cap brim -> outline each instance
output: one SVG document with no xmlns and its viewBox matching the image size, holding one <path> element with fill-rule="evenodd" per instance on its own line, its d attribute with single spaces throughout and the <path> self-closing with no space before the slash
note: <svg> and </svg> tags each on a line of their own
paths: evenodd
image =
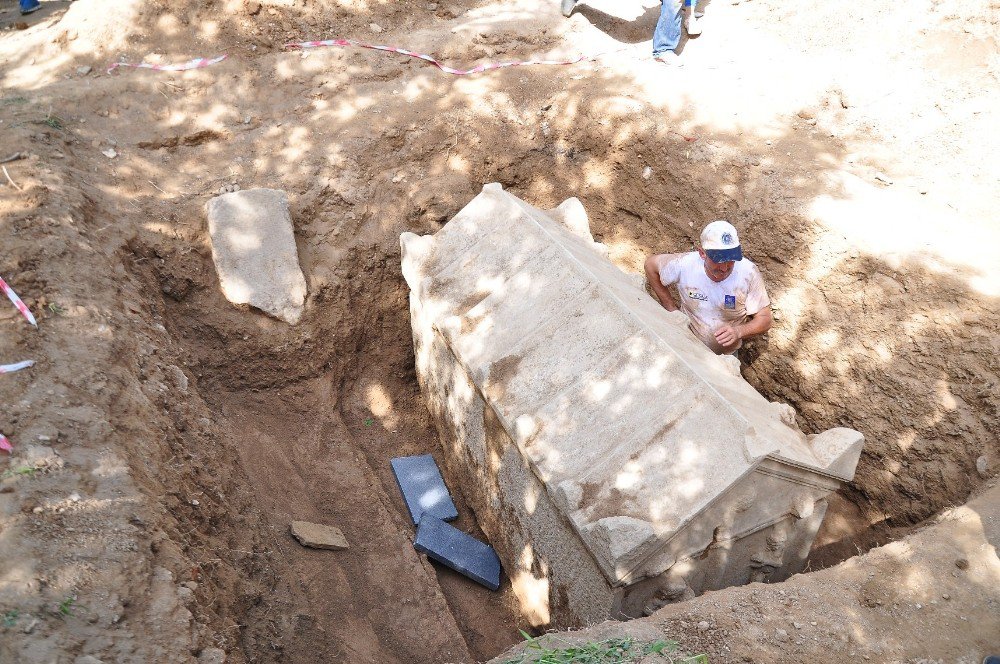
<svg viewBox="0 0 1000 664">
<path fill-rule="evenodd" d="M 733 261 L 740 261 L 743 257 L 741 246 L 737 245 L 736 247 L 728 249 L 704 250 L 709 259 L 716 263 L 721 263 Z"/>
</svg>

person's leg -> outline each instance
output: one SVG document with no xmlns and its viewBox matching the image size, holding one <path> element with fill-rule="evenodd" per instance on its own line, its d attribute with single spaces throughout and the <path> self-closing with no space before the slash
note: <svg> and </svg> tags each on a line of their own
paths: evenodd
<svg viewBox="0 0 1000 664">
<path fill-rule="evenodd" d="M 37 10 L 41 7 L 39 0 L 19 0 L 20 10 L 21 14 L 27 14 L 33 12 Z"/>
<path fill-rule="evenodd" d="M 681 33 L 681 0 L 661 0 L 661 12 L 653 36 L 653 56 L 659 56 L 669 51 L 673 51 L 679 44 Z"/>
<path fill-rule="evenodd" d="M 685 4 L 688 8 L 687 30 L 688 36 L 696 36 L 701 34 L 702 28 L 697 11 L 697 0 L 685 0 Z"/>
</svg>

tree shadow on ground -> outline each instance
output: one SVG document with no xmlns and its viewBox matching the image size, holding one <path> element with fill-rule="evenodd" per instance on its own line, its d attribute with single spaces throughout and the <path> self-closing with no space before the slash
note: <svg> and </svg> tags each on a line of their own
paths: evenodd
<svg viewBox="0 0 1000 664">
<path fill-rule="evenodd" d="M 294 404 L 297 384 L 321 377 L 335 387 L 337 430 L 364 457 L 397 513 L 366 534 L 369 545 L 396 534 L 405 519 L 385 460 L 399 449 L 396 437 L 366 426 L 359 384 L 378 383 L 416 423 L 409 431 L 413 453 L 439 448 L 413 376 L 410 321 L 399 263 L 398 234 L 435 232 L 488 182 L 497 181 L 531 203 L 547 209 L 576 194 L 590 213 L 592 228 L 621 267 L 637 270 L 643 254 L 691 248 L 704 222 L 726 216 L 744 233 L 748 254 L 759 262 L 782 316 L 769 344 L 746 369 L 747 379 L 766 395 L 796 405 L 807 431 L 850 425 L 868 436 L 868 445 L 850 493 L 868 521 L 911 524 L 963 499 L 980 481 L 972 471 L 977 449 L 995 453 L 997 354 L 983 317 L 990 302 L 969 289 L 966 267 L 931 272 L 918 255 L 895 261 L 841 244 L 834 255 L 818 251 L 828 231 L 782 201 L 848 197 L 834 180 L 801 176 L 791 165 L 772 162 L 758 136 L 703 123 L 691 106 L 669 113 L 632 97 L 636 82 L 624 73 L 589 67 L 581 80 L 567 69 L 536 76 L 512 69 L 472 79 L 450 79 L 422 63 L 369 51 L 341 50 L 283 53 L 279 46 L 311 18 L 298 9 L 266 6 L 260 14 L 235 13 L 199 42 L 178 39 L 177 25 L 206 26 L 219 17 L 207 9 L 181 9 L 140 22 L 146 30 L 137 46 L 182 59 L 229 47 L 234 56 L 220 65 L 182 75 L 133 70 L 89 79 L 88 87 L 54 78 L 6 88 L 29 101 L 12 107 L 13 130 L 5 133 L 12 150 L 28 145 L 41 159 L 14 173 L 38 206 L 3 220 L 0 232 L 11 238 L 32 219 L 48 215 L 39 173 L 66 160 L 66 179 L 83 194 L 88 215 L 75 221 L 92 245 L 61 239 L 61 262 L 54 264 L 27 243 L 0 265 L 5 276 L 31 269 L 40 293 L 78 292 L 95 263 L 112 275 L 85 298 L 97 310 L 132 308 L 170 332 L 169 339 L 149 336 L 134 315 L 119 314 L 113 355 L 129 356 L 174 345 L 192 389 L 211 406 L 214 395 L 292 392 L 281 404 Z M 318 594 L 286 576 L 294 571 L 273 554 L 274 534 L 258 534 L 252 556 L 227 551 L 247 530 L 224 501 L 206 501 L 196 513 L 179 500 L 170 502 L 163 532 L 185 561 L 201 566 L 212 595 L 199 596 L 200 615 L 248 659 L 275 660 L 286 645 L 329 641 L 332 616 L 362 616 L 383 631 L 354 656 L 391 662 L 412 626 L 395 620 L 383 624 L 384 604 L 357 599 L 349 581 L 315 580 L 328 595 L 322 617 L 295 618 Z M 299 253 L 310 291 L 304 322 L 291 330 L 253 311 L 233 309 L 221 296 L 210 258 L 202 205 L 219 187 L 236 181 L 244 187 L 271 186 L 290 192 Z M 115 413 L 150 420 L 108 436 L 108 444 L 124 451 L 148 496 L 167 496 L 171 485 L 238 495 L 239 512 L 265 523 L 241 464 L 239 442 L 216 430 L 189 426 L 200 404 L 148 415 L 148 404 L 126 402 Z M 793 139 L 831 173 L 844 164 L 845 149 L 805 130 L 791 108 L 779 139 Z M 322 22 L 338 21 L 341 32 L 362 31 L 385 14 L 332 8 Z M 61 60 L 67 71 L 106 59 L 111 48 L 100 47 Z M 289 459 L 310 487 L 322 479 L 309 471 L 307 447 L 289 449 Z M 228 469 L 224 484 L 191 469 L 195 458 Z M 987 358 L 976 372 L 949 360 L 971 347 Z M 27 429 L 39 414 L 17 406 L 2 424 Z M 926 320 L 908 316 L 908 293 L 919 293 Z M 425 643 L 409 652 L 413 660 L 432 661 L 434 649 Z M 27 53 L 4 64 L 5 77 L 28 65 Z M 134 373 L 164 371 L 155 355 Z M 93 331 L 63 329 L 66 344 Z M 608 24 L 628 42 L 634 26 Z M 63 126 L 41 125 L 50 107 Z M 5 386 L 5 400 L 15 404 L 21 396 Z M 22 293 L 35 309 L 42 296 Z M 173 392 L 181 403 L 203 400 Z M 118 156 L 110 160 L 100 152 L 113 146 Z M 321 513 L 332 498 L 310 506 Z"/>
</svg>

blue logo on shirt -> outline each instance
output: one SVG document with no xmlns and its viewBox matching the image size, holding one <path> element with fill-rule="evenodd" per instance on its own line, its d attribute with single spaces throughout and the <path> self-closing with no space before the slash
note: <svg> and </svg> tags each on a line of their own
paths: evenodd
<svg viewBox="0 0 1000 664">
<path fill-rule="evenodd" d="M 725 295 L 724 300 L 724 307 L 727 309 L 736 309 L 736 300 L 735 296 L 731 295 Z"/>
</svg>

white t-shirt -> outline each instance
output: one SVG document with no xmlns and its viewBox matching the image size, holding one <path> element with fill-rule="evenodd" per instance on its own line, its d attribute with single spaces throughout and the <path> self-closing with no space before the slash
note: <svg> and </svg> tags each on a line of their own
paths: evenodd
<svg viewBox="0 0 1000 664">
<path fill-rule="evenodd" d="M 770 304 L 760 272 L 754 263 L 745 258 L 734 263 L 733 271 L 721 282 L 715 282 L 706 274 L 702 257 L 696 252 L 671 255 L 658 272 L 660 280 L 665 287 L 676 283 L 680 298 L 680 308 L 689 318 L 691 330 L 716 353 L 724 351 L 714 337 L 715 331 L 724 324 L 741 324 Z"/>
</svg>

